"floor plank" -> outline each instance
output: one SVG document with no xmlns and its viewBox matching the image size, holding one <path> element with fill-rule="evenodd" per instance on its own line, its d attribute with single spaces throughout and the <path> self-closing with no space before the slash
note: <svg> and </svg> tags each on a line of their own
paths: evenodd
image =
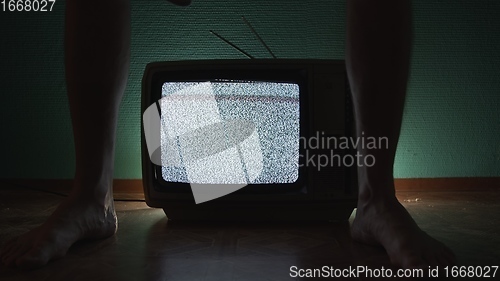
<svg viewBox="0 0 500 281">
<path fill-rule="evenodd" d="M 392 268 L 383 249 L 355 243 L 351 240 L 348 223 L 186 223 L 167 220 L 162 210 L 149 208 L 142 202 L 116 202 L 119 220 L 119 231 L 114 237 L 100 241 L 79 243 L 70 249 L 68 256 L 41 269 L 27 272 L 0 266 L 0 280 L 208 280 L 303 280 L 290 277 L 290 267 L 305 268 L 320 268 L 327 265 L 336 268 L 347 268 L 351 266 L 367 266 L 371 268 Z M 499 225 L 497 216 L 500 212 L 500 192 L 399 192 L 398 197 L 423 229 L 452 248 L 457 255 L 460 265 L 500 265 Z M 9 239 L 23 233 L 44 221 L 61 200 L 61 196 L 4 185 L 0 187 L 0 245 Z M 366 280 L 361 278 L 348 280 Z"/>
</svg>

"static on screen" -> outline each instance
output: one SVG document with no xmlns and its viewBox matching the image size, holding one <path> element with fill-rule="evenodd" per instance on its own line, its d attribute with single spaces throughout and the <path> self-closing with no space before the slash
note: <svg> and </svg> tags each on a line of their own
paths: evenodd
<svg viewBox="0 0 500 281">
<path fill-rule="evenodd" d="M 162 98 L 159 102 L 161 109 L 161 129 L 162 178 L 168 182 L 208 184 L 258 184 L 293 183 L 298 179 L 300 122 L 299 107 L 299 85 L 291 83 L 248 81 L 212 81 L 210 82 L 165 82 L 162 87 Z"/>
</svg>

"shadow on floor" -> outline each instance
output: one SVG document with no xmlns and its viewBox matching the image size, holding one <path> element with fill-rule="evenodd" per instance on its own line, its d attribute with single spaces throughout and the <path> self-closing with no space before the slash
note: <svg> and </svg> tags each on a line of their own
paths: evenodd
<svg viewBox="0 0 500 281">
<path fill-rule="evenodd" d="M 116 202 L 119 220 L 119 232 L 113 237 L 105 240 L 90 242 L 81 242 L 73 246 L 65 258 L 53 262 L 41 269 L 27 272 L 0 266 L 0 280 L 218 280 L 303 280 L 290 276 L 295 269 L 320 269 L 324 266 L 343 269 L 352 266 L 366 266 L 373 269 L 392 268 L 383 249 L 355 243 L 350 239 L 349 223 L 220 223 L 168 221 L 162 210 L 149 208 L 143 202 Z M 500 265 L 499 227 L 494 216 L 500 212 L 499 193 L 418 193 L 406 192 L 397 195 L 423 229 L 449 246 L 456 252 L 460 265 Z M 11 198 L 0 203 L 0 244 L 43 222 L 60 200 L 57 196 L 31 191 L 0 188 L 0 198 Z M 348 280 L 365 280 L 365 278 L 351 278 Z"/>
</svg>

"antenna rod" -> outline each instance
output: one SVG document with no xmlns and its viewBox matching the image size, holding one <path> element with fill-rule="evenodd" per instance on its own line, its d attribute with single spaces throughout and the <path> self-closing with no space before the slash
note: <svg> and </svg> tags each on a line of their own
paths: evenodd
<svg viewBox="0 0 500 281">
<path fill-rule="evenodd" d="M 252 32 L 253 33 L 255 34 L 257 38 L 261 43 L 267 50 L 274 59 L 278 59 L 277 58 L 268 46 L 264 41 L 259 35 L 249 22 L 247 20 L 243 15 L 242 17 L 243 21 L 245 22 Z"/>
<path fill-rule="evenodd" d="M 210 33 L 216 36 L 223 41 L 240 52 L 246 56 L 251 59 L 253 59 L 255 58 L 240 48 L 223 37 L 215 32 L 211 30 L 209 30 Z"/>
</svg>

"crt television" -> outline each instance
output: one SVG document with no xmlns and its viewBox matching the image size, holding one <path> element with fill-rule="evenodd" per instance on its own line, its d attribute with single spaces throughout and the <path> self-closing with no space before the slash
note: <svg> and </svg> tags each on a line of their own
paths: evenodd
<svg viewBox="0 0 500 281">
<path fill-rule="evenodd" d="M 357 195 L 357 177 L 355 165 L 344 165 L 336 160 L 354 154 L 351 149 L 325 146 L 325 141 L 354 135 L 351 97 L 344 60 L 289 59 L 247 59 L 242 60 L 211 60 L 155 62 L 147 65 L 142 82 L 141 129 L 143 186 L 147 205 L 152 207 L 163 208 L 168 218 L 176 220 L 347 220 L 356 205 Z M 319 160 L 330 159 L 329 164 Z"/>
</svg>

